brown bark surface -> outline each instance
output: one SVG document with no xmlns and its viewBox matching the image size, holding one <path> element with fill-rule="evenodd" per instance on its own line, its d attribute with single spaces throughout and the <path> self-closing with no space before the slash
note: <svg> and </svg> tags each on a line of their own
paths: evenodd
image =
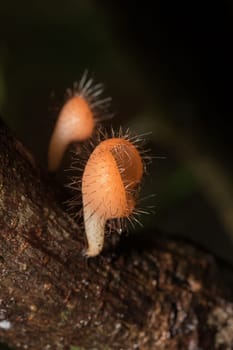
<svg viewBox="0 0 233 350">
<path fill-rule="evenodd" d="M 9 132 L 2 123 L 0 129 L 0 342 L 5 343 L 16 349 L 98 349 L 102 350 L 113 349 L 187 349 L 191 350 L 204 349 L 233 349 L 233 320 L 232 287 L 233 274 L 232 270 L 219 262 L 211 255 L 190 244 L 180 241 L 166 240 L 161 238 L 153 232 L 143 235 L 132 235 L 128 238 L 122 237 L 120 244 L 97 257 L 87 260 L 81 255 L 85 245 L 85 234 L 67 214 L 63 212 L 53 191 L 51 179 L 42 173 L 35 163 L 32 157 L 25 149 Z"/>
</svg>

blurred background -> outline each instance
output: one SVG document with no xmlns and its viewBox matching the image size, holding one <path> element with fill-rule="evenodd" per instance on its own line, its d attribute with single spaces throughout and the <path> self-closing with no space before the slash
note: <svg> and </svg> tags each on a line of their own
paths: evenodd
<svg viewBox="0 0 233 350">
<path fill-rule="evenodd" d="M 156 1 L 149 3 L 130 1 L 96 1 L 92 0 L 36 1 L 5 1 L 1 3 L 0 16 L 0 115 L 42 164 L 46 168 L 46 155 L 50 134 L 67 88 L 72 87 L 73 82 L 79 80 L 86 67 L 96 82 L 103 82 L 106 87 L 106 95 L 112 96 L 115 118 L 109 122 L 117 128 L 119 124 L 137 134 L 152 132 L 146 137 L 154 159 L 144 183 L 142 207 L 155 206 L 155 214 L 142 217 L 145 231 L 166 233 L 191 239 L 233 264 L 233 187 L 232 148 L 233 144 L 231 119 L 233 114 L 232 91 L 232 71 L 233 7 L 230 1 L 213 2 L 205 1 L 172 2 Z"/>
</svg>

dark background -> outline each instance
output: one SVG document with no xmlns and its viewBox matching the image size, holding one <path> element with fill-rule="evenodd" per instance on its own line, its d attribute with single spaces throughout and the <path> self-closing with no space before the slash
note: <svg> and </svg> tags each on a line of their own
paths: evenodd
<svg viewBox="0 0 233 350">
<path fill-rule="evenodd" d="M 145 228 L 143 232 L 157 230 L 188 237 L 225 259 L 233 263 L 233 243 L 232 130 L 231 120 L 233 115 L 232 92 L 232 71 L 233 7 L 230 1 L 209 2 L 205 1 L 172 2 L 158 1 L 151 2 L 74 0 L 45 2 L 38 1 L 2 1 L 0 11 L 0 113 L 8 124 L 45 167 L 49 137 L 66 89 L 81 77 L 86 67 L 97 82 L 103 82 L 106 87 L 106 94 L 112 96 L 116 116 L 110 123 L 117 128 L 120 124 L 136 133 L 152 132 L 146 138 L 155 158 L 147 176 L 142 196 L 157 194 L 152 198 L 148 198 L 141 204 L 142 208 L 155 204 L 155 214 L 142 218 Z"/>
</svg>

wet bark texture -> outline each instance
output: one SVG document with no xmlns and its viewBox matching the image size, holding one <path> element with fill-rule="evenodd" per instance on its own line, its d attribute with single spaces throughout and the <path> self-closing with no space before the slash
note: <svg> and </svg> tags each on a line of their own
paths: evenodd
<svg viewBox="0 0 233 350">
<path fill-rule="evenodd" d="M 25 149 L 9 132 L 2 123 L 0 129 L 0 342 L 7 344 L 15 349 L 98 349 L 102 350 L 113 349 L 191 349 L 233 349 L 233 333 L 232 270 L 216 261 L 214 257 L 190 244 L 178 241 L 160 239 L 153 231 L 153 238 L 137 235 L 122 239 L 118 246 L 96 258 L 87 260 L 81 255 L 86 243 L 84 233 L 68 215 L 62 211 L 52 188 L 52 182 L 37 166 L 32 157 Z"/>
</svg>

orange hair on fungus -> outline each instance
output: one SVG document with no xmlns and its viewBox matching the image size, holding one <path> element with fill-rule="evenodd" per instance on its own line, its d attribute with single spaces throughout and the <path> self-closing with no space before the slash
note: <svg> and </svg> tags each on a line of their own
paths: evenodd
<svg viewBox="0 0 233 350">
<path fill-rule="evenodd" d="M 137 197 L 138 187 L 141 182 L 144 170 L 144 165 L 142 157 L 136 145 L 136 143 L 126 136 L 119 135 L 118 137 L 113 137 L 100 142 L 96 147 L 90 156 L 85 166 L 82 178 L 82 189 L 83 211 L 84 223 L 88 246 L 86 253 L 86 257 L 92 257 L 97 255 L 101 252 L 104 242 L 105 225 L 108 220 L 115 219 L 129 218 L 133 213 L 135 209 Z"/>
<path fill-rule="evenodd" d="M 111 99 L 110 97 L 102 99 L 100 97 L 103 91 L 103 85 L 99 84 L 93 85 L 93 79 L 88 79 L 87 75 L 87 71 L 85 71 L 79 83 L 75 83 L 73 90 L 67 89 L 68 99 L 62 108 L 60 112 L 53 132 L 50 141 L 48 153 L 48 169 L 52 172 L 56 171 L 60 166 L 64 153 L 69 145 L 74 142 L 83 142 L 91 137 L 95 128 L 96 123 L 101 120 L 111 117 L 111 115 L 108 115 L 104 112 L 108 109 Z"/>
</svg>

